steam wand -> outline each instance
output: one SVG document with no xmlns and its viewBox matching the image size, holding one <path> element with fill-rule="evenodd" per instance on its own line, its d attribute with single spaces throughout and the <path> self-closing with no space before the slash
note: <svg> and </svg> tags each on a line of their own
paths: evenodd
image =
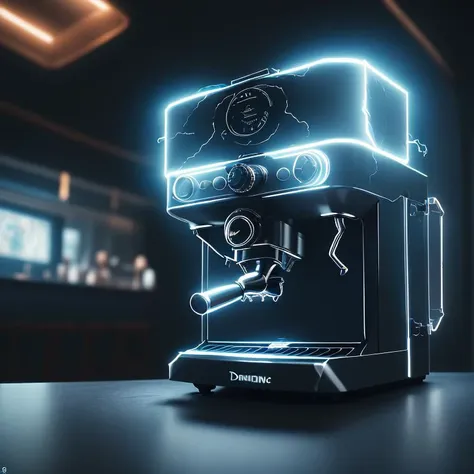
<svg viewBox="0 0 474 474">
<path fill-rule="evenodd" d="M 334 238 L 329 251 L 329 256 L 340 270 L 340 275 L 343 276 L 348 273 L 348 267 L 345 266 L 341 260 L 337 257 L 336 252 L 339 244 L 346 229 L 345 225 L 344 218 L 335 216 L 334 221 L 335 225 L 338 232 Z"/>
</svg>

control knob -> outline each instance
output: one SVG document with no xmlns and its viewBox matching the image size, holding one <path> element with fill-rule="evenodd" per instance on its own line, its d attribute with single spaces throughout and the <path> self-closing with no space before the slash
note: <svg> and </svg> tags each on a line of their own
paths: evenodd
<svg viewBox="0 0 474 474">
<path fill-rule="evenodd" d="M 199 187 L 199 183 L 192 177 L 188 176 L 179 176 L 176 180 L 173 186 L 173 194 L 175 198 L 181 201 L 185 201 L 190 199 L 194 195 L 196 191 Z"/>
<path fill-rule="evenodd" d="M 300 154 L 299 154 L 295 160 L 293 168 L 293 174 L 297 181 L 303 184 L 307 184 L 311 183 L 315 185 L 322 184 L 327 179 L 329 172 L 329 159 L 325 154 L 318 150 L 309 150 Z"/>
<path fill-rule="evenodd" d="M 266 181 L 267 171 L 263 166 L 257 165 L 237 164 L 231 168 L 228 174 L 228 187 L 234 192 L 240 194 L 247 193 Z"/>
</svg>

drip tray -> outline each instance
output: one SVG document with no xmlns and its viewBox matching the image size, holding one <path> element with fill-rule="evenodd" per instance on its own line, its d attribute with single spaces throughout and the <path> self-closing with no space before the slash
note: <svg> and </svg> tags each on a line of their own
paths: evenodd
<svg viewBox="0 0 474 474">
<path fill-rule="evenodd" d="M 194 354 L 202 353 L 202 355 L 240 355 L 238 356 L 252 355 L 264 357 L 269 356 L 312 358 L 323 358 L 344 357 L 349 355 L 356 350 L 354 346 L 311 345 L 289 344 L 283 347 L 278 344 L 272 347 L 272 344 L 251 344 L 205 343 L 193 350 Z"/>
</svg>

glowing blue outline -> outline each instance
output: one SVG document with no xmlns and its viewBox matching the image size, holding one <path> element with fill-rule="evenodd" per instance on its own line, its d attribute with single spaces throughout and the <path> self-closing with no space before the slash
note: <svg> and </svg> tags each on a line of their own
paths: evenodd
<svg viewBox="0 0 474 474">
<path fill-rule="evenodd" d="M 354 144 L 368 149 L 375 153 L 381 153 L 372 146 L 362 141 L 352 139 L 342 139 L 334 139 L 324 140 L 310 144 L 283 149 L 265 154 L 274 159 L 284 159 L 295 155 L 307 149 L 324 146 L 340 144 Z M 175 176 L 179 177 L 183 174 L 189 175 L 194 177 L 203 174 L 225 170 L 225 165 L 246 160 L 254 159 L 265 155 L 263 154 L 258 154 L 218 164 L 206 165 L 200 167 L 188 169 L 185 173 L 180 172 L 176 172 L 169 175 L 168 179 Z M 231 199 L 235 198 L 235 195 L 227 195 L 219 198 L 215 198 L 171 206 L 169 206 L 169 191 L 167 194 L 167 211 L 178 208 L 191 206 Z M 263 198 L 267 198 L 296 193 L 309 191 L 315 189 L 321 189 L 330 186 L 314 186 L 314 184 L 291 189 L 273 194 L 268 193 L 264 193 Z M 414 172 L 426 178 L 426 174 L 404 163 L 399 163 Z"/>
<path fill-rule="evenodd" d="M 389 351 L 370 354 L 354 355 L 330 357 L 320 356 L 306 356 L 308 357 L 300 356 L 269 354 L 237 353 L 228 352 L 206 351 L 201 351 L 195 348 L 196 349 L 189 349 L 185 351 L 180 351 L 175 359 L 169 363 L 169 367 L 172 365 L 183 355 L 200 356 L 204 358 L 207 356 L 221 358 L 219 357 L 242 359 L 260 359 L 259 362 L 265 362 L 265 358 L 267 361 L 276 360 L 300 360 L 304 362 L 304 360 L 324 360 L 324 363 L 334 360 L 346 359 L 362 357 L 370 357 L 394 353 L 403 353 L 407 352 L 405 349 L 401 350 Z"/>
<path fill-rule="evenodd" d="M 360 140 L 343 138 L 329 139 L 311 143 L 304 145 L 287 148 L 268 153 L 248 156 L 239 159 L 187 169 L 188 170 L 170 173 L 167 178 L 184 175 L 182 174 L 195 176 L 218 171 L 225 170 L 225 166 L 234 163 L 257 158 L 263 156 L 268 156 L 274 159 L 280 159 L 287 158 L 305 150 L 313 148 L 331 145 L 352 144 L 362 147 L 386 157 L 393 159 L 390 155 L 375 148 L 369 144 Z M 169 192 L 167 198 L 167 210 L 175 208 L 207 203 L 208 202 L 215 202 L 219 200 L 230 199 L 234 198 L 234 195 L 220 198 L 216 198 L 169 207 Z M 310 190 L 317 187 L 306 186 L 304 190 L 297 188 L 279 193 L 278 195 L 289 194 L 291 193 Z M 400 162 L 400 164 L 422 176 L 427 178 L 426 174 L 412 167 L 405 163 Z"/>
<path fill-rule="evenodd" d="M 190 198 L 184 199 L 182 199 L 178 197 L 176 187 L 179 180 L 183 179 L 189 179 L 193 184 L 194 188 L 199 188 L 199 184 L 195 178 L 193 177 L 195 176 L 189 176 L 186 175 L 182 176 L 178 176 L 175 180 L 172 187 L 172 193 L 174 197 L 177 201 L 185 203 L 191 198 L 194 193 L 195 189 L 193 189 L 193 193 L 191 194 Z"/>
<path fill-rule="evenodd" d="M 274 354 L 263 354 L 241 353 L 221 352 L 205 351 L 201 351 L 194 349 L 190 349 L 183 352 L 180 352 L 179 355 L 191 355 L 204 356 L 208 355 L 212 357 L 221 357 L 219 356 L 228 357 L 248 359 L 256 359 L 279 360 L 286 360 L 290 359 L 299 360 L 307 359 L 312 360 L 322 360 L 326 361 L 330 358 L 322 356 L 318 357 L 314 356 L 295 356 L 287 355 L 289 356 Z"/>
<path fill-rule="evenodd" d="M 353 219 L 358 219 L 356 216 L 348 213 L 342 213 L 331 212 L 327 213 L 321 214 L 321 217 L 341 216 Z"/>
<path fill-rule="evenodd" d="M 334 345 L 348 346 L 355 345 L 361 345 L 364 341 L 350 341 L 346 342 L 338 341 L 333 342 L 325 341 L 326 342 L 318 341 L 286 341 L 287 344 L 291 345 L 295 344 L 306 345 L 320 345 L 326 347 Z M 270 345 L 276 342 L 274 341 L 237 341 L 207 340 L 205 341 L 201 341 L 212 345 L 213 344 L 242 345 L 247 346 L 252 344 L 257 346 L 262 345 Z M 201 346 L 199 345 L 194 348 L 195 350 Z"/>
<path fill-rule="evenodd" d="M 365 60 L 354 58 L 324 58 L 310 63 L 270 74 L 265 77 L 269 78 L 292 74 L 303 70 L 307 70 L 313 67 L 325 64 L 356 64 L 364 67 L 363 95 L 362 112 L 366 118 L 365 123 L 365 131 L 371 144 L 365 142 L 361 140 L 349 139 L 332 139 L 338 142 L 343 142 L 357 144 L 364 146 L 381 155 L 399 162 L 406 165 L 409 161 L 409 96 L 407 90 L 405 89 L 372 66 Z M 404 94 L 406 98 L 406 156 L 402 158 L 377 147 L 374 138 L 370 132 L 369 121 L 369 115 L 367 107 L 367 92 L 368 70 L 376 75 Z M 171 108 L 194 99 L 210 95 L 218 91 L 222 91 L 235 87 L 236 83 L 196 93 L 185 97 L 171 103 L 165 108 L 164 129 L 164 169 L 165 177 L 168 178 L 175 175 L 192 173 L 193 169 L 188 169 L 176 172 L 168 172 L 168 141 L 167 137 L 168 123 L 168 113 Z M 195 168 L 194 170 L 200 170 L 206 168 L 207 166 L 216 167 L 231 163 L 238 160 L 234 160 L 224 163 L 215 163 L 211 165 L 206 165 Z M 251 77 L 237 84 L 241 84 L 255 79 Z M 314 142 L 301 148 L 318 146 Z M 272 153 L 263 153 L 267 155 Z"/>
<path fill-rule="evenodd" d="M 306 153 L 301 153 L 297 155 L 294 161 L 292 169 L 292 173 L 295 178 L 299 181 L 302 186 L 316 187 L 321 185 L 326 182 L 330 174 L 331 167 L 329 158 L 325 153 L 320 150 L 310 150 Z M 296 165 L 299 157 L 306 154 L 310 156 L 318 162 L 319 168 L 319 173 L 314 176 L 309 182 L 305 183 L 301 182 L 296 176 L 295 169 L 296 171 Z"/>
<path fill-rule="evenodd" d="M 347 388 L 336 374 L 330 363 L 334 360 L 340 359 L 360 357 L 369 357 L 404 352 L 404 351 L 390 351 L 381 353 L 353 356 L 348 356 L 325 358 L 321 361 L 316 362 L 306 365 L 313 365 L 314 368 L 318 375 L 320 381 L 324 375 L 326 375 L 336 388 L 341 392 L 346 392 Z M 199 353 L 200 351 L 193 349 L 183 352 L 179 352 L 177 356 L 168 364 L 169 372 L 169 377 L 171 380 L 171 373 L 174 363 L 184 355 L 205 355 Z M 216 353 L 211 356 L 226 356 L 238 359 L 245 355 L 244 359 L 255 358 L 250 356 L 256 356 L 259 354 L 231 353 Z M 266 355 L 267 360 L 261 359 L 257 361 L 260 363 L 272 363 L 272 359 L 301 359 L 301 356 L 288 356 Z M 210 354 L 207 350 L 204 354 Z M 312 360 L 319 360 L 313 357 Z M 306 359 L 311 359 L 310 357 Z"/>
<path fill-rule="evenodd" d="M 444 246 L 444 218 L 445 212 L 439 200 L 435 196 L 427 199 L 428 206 L 431 204 L 437 205 L 439 209 L 440 219 L 440 280 L 440 308 L 442 314 L 434 327 L 433 325 L 433 321 L 431 317 L 431 304 L 429 276 L 430 269 L 429 234 L 429 226 L 428 229 L 428 298 L 429 302 L 428 307 L 429 315 L 428 319 L 431 332 L 436 332 L 439 328 L 440 324 L 444 317 Z M 428 227 L 430 224 L 429 218 L 430 213 L 436 211 L 428 211 Z"/>
<path fill-rule="evenodd" d="M 409 204 L 408 200 L 405 196 L 403 199 L 404 208 L 403 206 L 404 226 L 403 230 L 404 232 L 404 245 L 405 289 L 405 306 L 407 329 L 407 375 L 410 379 L 412 374 L 411 359 L 411 335 L 410 312 L 409 269 L 409 250 L 408 246 L 409 242 L 408 235 L 408 218 L 409 212 L 408 208 Z"/>
</svg>

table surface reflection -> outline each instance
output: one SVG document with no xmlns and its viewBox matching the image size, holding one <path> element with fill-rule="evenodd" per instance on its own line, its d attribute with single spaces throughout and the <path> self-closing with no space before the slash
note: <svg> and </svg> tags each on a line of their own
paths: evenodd
<svg viewBox="0 0 474 474">
<path fill-rule="evenodd" d="M 0 384 L 0 467 L 6 467 L 7 474 L 178 473 L 299 473 L 395 473 L 474 473 L 474 374 L 433 374 L 423 384 L 352 397 L 336 402 L 307 396 L 221 390 L 208 397 L 199 396 L 193 386 L 161 380 L 147 381 L 16 384 Z"/>
</svg>

